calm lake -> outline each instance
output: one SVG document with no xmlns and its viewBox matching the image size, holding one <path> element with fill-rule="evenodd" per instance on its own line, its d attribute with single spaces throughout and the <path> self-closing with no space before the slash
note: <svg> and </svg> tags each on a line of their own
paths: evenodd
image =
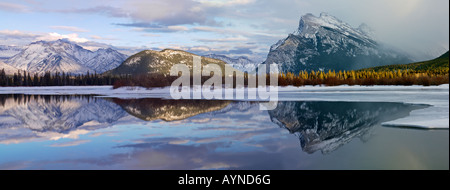
<svg viewBox="0 0 450 190">
<path fill-rule="evenodd" d="M 251 169 L 443 169 L 449 170 L 449 130 L 423 130 L 404 128 L 385 127 L 380 123 L 406 117 L 414 110 L 425 109 L 428 105 L 387 102 L 369 102 L 285 101 L 279 102 L 275 110 L 261 111 L 257 102 L 236 101 L 141 99 L 102 98 L 86 95 L 42 95 L 4 94 L 0 97 L 0 169 Z"/>
</svg>

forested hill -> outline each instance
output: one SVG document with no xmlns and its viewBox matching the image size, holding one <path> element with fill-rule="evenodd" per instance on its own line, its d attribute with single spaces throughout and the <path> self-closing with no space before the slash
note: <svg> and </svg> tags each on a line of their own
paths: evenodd
<svg viewBox="0 0 450 190">
<path fill-rule="evenodd" d="M 430 71 L 434 73 L 438 72 L 439 73 L 448 73 L 449 69 L 449 51 L 448 51 L 436 59 L 426 61 L 407 64 L 393 65 L 382 66 L 363 69 L 364 70 L 382 71 L 403 70 L 407 70 L 419 72 L 430 72 Z"/>
</svg>

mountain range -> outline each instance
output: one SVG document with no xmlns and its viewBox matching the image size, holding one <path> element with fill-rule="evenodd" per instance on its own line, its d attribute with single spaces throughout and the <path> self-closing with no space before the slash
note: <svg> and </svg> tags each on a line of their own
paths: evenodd
<svg viewBox="0 0 450 190">
<path fill-rule="evenodd" d="M 245 71 L 250 72 L 256 70 L 257 65 L 258 63 L 246 57 L 242 56 L 236 58 L 232 58 L 224 55 L 211 54 L 203 56 L 206 57 L 216 59 L 226 62 L 226 63 L 231 65 L 234 68 L 241 71 Z"/>
<path fill-rule="evenodd" d="M 127 57 L 127 56 L 117 51 L 110 48 L 106 49 L 99 49 L 96 51 L 91 51 L 84 48 L 71 41 L 64 39 L 53 41 L 40 41 L 34 42 L 26 46 L 18 53 L 4 61 L 8 65 L 20 70 L 24 70 L 28 72 L 41 74 L 48 71 L 53 72 L 63 72 L 75 74 L 84 74 L 88 71 L 92 73 L 96 72 L 101 73 L 116 67 L 124 61 Z"/>
<path fill-rule="evenodd" d="M 304 70 L 353 70 L 388 65 L 412 63 L 414 57 L 380 42 L 376 40 L 373 30 L 364 23 L 355 28 L 333 16 L 322 12 L 319 17 L 308 13 L 300 18 L 298 29 L 283 39 L 271 46 L 266 59 L 263 63 L 269 64 L 274 63 L 279 64 L 279 71 L 297 73 Z M 171 65 L 185 63 L 192 65 L 192 53 L 179 50 L 166 49 L 160 51 L 144 50 L 129 57 L 111 48 L 103 48 L 93 51 L 83 48 L 80 44 L 64 39 L 54 41 L 37 41 L 23 47 L 13 46 L 0 46 L 0 69 L 4 68 L 7 74 L 11 74 L 19 70 L 24 70 L 31 73 L 62 72 L 77 74 L 84 74 L 90 72 L 113 74 L 143 74 L 156 73 L 168 76 Z M 209 54 L 203 56 L 202 64 L 215 63 L 220 65 L 229 64 L 236 69 L 249 72 L 255 70 L 257 63 L 245 57 L 232 58 L 223 55 Z"/>
</svg>

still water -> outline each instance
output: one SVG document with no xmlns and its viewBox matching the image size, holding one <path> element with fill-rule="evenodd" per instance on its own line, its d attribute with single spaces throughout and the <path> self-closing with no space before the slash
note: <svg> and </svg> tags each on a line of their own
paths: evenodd
<svg viewBox="0 0 450 190">
<path fill-rule="evenodd" d="M 379 102 L 357 102 L 293 101 L 279 102 L 276 110 L 260 111 L 258 102 L 191 100 L 132 99 L 102 98 L 91 96 L 0 95 L 0 169 L 251 169 L 442 169 L 449 170 L 449 149 L 448 130 L 423 130 L 383 127 L 380 123 L 408 116 L 412 110 L 425 109 L 427 105 Z"/>
</svg>

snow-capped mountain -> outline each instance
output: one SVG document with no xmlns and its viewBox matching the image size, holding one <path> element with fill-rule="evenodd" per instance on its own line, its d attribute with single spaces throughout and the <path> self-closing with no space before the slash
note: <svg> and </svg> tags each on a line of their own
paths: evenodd
<svg viewBox="0 0 450 190">
<path fill-rule="evenodd" d="M 22 47 L 14 46 L 0 45 L 0 60 L 5 60 L 21 52 L 22 51 Z"/>
<path fill-rule="evenodd" d="M 89 71 L 91 72 L 103 73 L 103 72 L 114 68 L 121 64 L 127 57 L 127 56 L 116 51 L 110 48 L 106 49 L 100 49 L 96 51 L 90 51 L 74 43 L 64 39 L 49 42 L 41 41 L 34 42 L 25 47 L 22 51 L 4 62 L 19 69 L 34 73 L 43 73 L 47 71 L 55 72 L 56 71 L 70 73 L 85 73 Z"/>
<path fill-rule="evenodd" d="M 255 62 L 246 57 L 242 56 L 235 58 L 231 58 L 227 56 L 223 55 L 211 54 L 203 56 L 211 58 L 221 60 L 232 66 L 232 67 L 241 71 L 245 71 L 250 72 L 255 70 L 257 66 L 258 63 Z"/>
<path fill-rule="evenodd" d="M 101 73 L 114 68 L 120 65 L 128 56 L 125 55 L 113 49 L 109 48 L 105 49 L 98 49 L 98 50 L 94 52 L 93 57 L 89 60 L 87 61 L 85 65 L 89 68 L 90 68 L 99 73 Z"/>
<path fill-rule="evenodd" d="M 292 72 L 297 73 L 302 70 L 344 70 L 359 69 L 369 67 L 393 64 L 404 64 L 412 61 L 407 55 L 380 43 L 374 37 L 373 31 L 365 24 L 360 25 L 358 28 L 354 28 L 348 24 L 326 13 L 321 13 L 319 18 L 311 14 L 307 14 L 301 17 L 297 31 L 291 34 L 286 38 L 271 46 L 265 63 L 278 63 L 282 72 Z"/>
</svg>

